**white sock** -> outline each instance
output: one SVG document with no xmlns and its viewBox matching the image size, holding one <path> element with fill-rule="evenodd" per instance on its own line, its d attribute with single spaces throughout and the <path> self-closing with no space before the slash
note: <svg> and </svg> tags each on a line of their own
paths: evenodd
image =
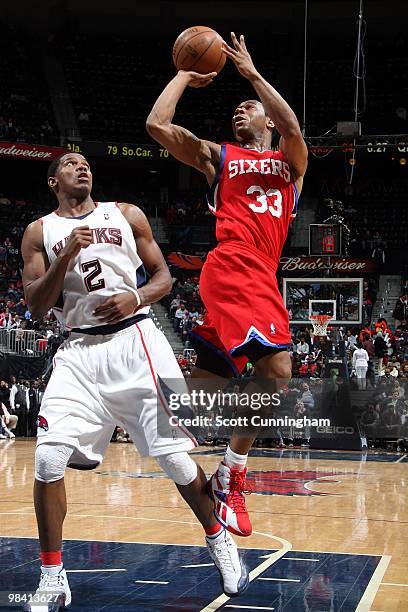
<svg viewBox="0 0 408 612">
<path fill-rule="evenodd" d="M 52 575 L 57 575 L 61 570 L 63 566 L 62 562 L 60 565 L 51 565 L 41 566 L 41 571 L 42 573 L 46 573 Z"/>
<path fill-rule="evenodd" d="M 212 543 L 216 542 L 224 537 L 225 531 L 226 530 L 222 527 L 219 532 L 215 535 L 214 536 L 210 536 L 206 535 L 206 540 Z"/>
<path fill-rule="evenodd" d="M 228 467 L 233 468 L 241 468 L 241 469 L 245 468 L 247 461 L 248 455 L 241 455 L 231 450 L 229 445 L 226 450 L 224 458 L 224 462 Z"/>
</svg>

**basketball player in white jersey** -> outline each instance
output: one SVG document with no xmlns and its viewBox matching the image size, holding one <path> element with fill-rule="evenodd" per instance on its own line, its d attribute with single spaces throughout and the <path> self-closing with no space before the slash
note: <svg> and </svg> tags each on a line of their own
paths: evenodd
<svg viewBox="0 0 408 612">
<path fill-rule="evenodd" d="M 120 425 L 127 430 L 142 456 L 152 455 L 176 485 L 204 528 L 209 552 L 220 574 L 224 592 L 230 596 L 242 594 L 248 585 L 248 574 L 231 536 L 214 518 L 213 505 L 205 491 L 206 478 L 202 470 L 187 453 L 196 443 L 187 431 L 172 431 L 172 437 L 162 437 L 157 430 L 157 411 L 165 401 L 157 385 L 157 379 L 179 379 L 183 377 L 169 343 L 148 316 L 149 305 L 169 293 L 171 286 L 170 274 L 144 214 L 135 205 L 110 202 L 98 203 L 91 198 L 92 176 L 89 164 L 81 154 L 67 153 L 50 165 L 47 183 L 58 199 L 58 209 L 28 226 L 23 237 L 22 252 L 24 263 L 23 281 L 27 302 L 34 318 L 42 317 L 51 307 L 70 334 L 55 356 L 54 369 L 45 393 L 38 420 L 38 434 L 35 462 L 34 500 L 40 540 L 41 572 L 39 592 L 52 592 L 58 595 L 56 604 L 31 607 L 38 612 L 61 609 L 71 603 L 71 595 L 61 555 L 63 521 L 67 510 L 64 481 L 65 468 L 91 469 L 101 464 L 115 425 Z M 149 282 L 141 273 L 145 268 L 150 276 Z"/>
</svg>

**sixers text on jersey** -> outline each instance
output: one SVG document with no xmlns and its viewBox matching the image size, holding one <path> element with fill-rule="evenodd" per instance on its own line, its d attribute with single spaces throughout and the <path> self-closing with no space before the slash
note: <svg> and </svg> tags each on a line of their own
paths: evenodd
<svg viewBox="0 0 408 612">
<path fill-rule="evenodd" d="M 289 165 L 281 151 L 265 150 L 261 151 L 223 143 L 221 150 L 221 159 L 219 171 L 208 197 L 208 206 L 217 218 L 216 236 L 219 243 L 229 240 L 237 240 L 257 249 L 277 263 L 280 257 L 290 224 L 296 214 L 298 197 L 295 183 L 292 178 Z"/>
</svg>

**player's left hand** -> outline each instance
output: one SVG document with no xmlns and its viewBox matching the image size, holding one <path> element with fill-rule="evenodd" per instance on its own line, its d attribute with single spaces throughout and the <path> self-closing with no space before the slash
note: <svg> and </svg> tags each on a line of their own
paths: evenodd
<svg viewBox="0 0 408 612">
<path fill-rule="evenodd" d="M 234 32 L 231 32 L 231 36 L 233 47 L 229 46 L 224 40 L 223 45 L 223 51 L 234 63 L 241 74 L 248 79 L 258 73 L 254 65 L 251 57 L 246 47 L 244 36 L 240 34 L 239 41 Z"/>
<path fill-rule="evenodd" d="M 116 294 L 110 297 L 104 302 L 96 308 L 93 314 L 100 320 L 101 324 L 115 324 L 136 311 L 137 303 L 136 296 L 131 292 L 125 292 Z"/>
</svg>

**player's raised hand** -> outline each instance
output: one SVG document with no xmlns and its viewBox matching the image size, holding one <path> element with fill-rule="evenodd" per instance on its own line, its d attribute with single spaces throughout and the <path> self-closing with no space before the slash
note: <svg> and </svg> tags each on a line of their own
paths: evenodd
<svg viewBox="0 0 408 612">
<path fill-rule="evenodd" d="M 93 314 L 100 320 L 102 324 L 111 324 L 116 323 L 135 312 L 137 305 L 137 300 L 135 295 L 131 291 L 127 292 L 119 293 L 108 298 L 99 306 L 95 310 Z"/>
<path fill-rule="evenodd" d="M 87 248 L 92 242 L 92 232 L 88 226 L 80 226 L 73 229 L 71 233 L 65 246 L 60 253 L 60 256 L 68 257 L 70 259 L 77 256 L 82 248 Z"/>
<path fill-rule="evenodd" d="M 231 36 L 233 48 L 224 41 L 223 46 L 223 51 L 234 63 L 239 71 L 244 77 L 249 79 L 257 73 L 251 57 L 246 47 L 244 36 L 240 34 L 239 41 L 234 32 L 231 32 Z"/>
<path fill-rule="evenodd" d="M 217 72 L 212 72 L 207 74 L 203 74 L 192 71 L 186 71 L 180 70 L 179 73 L 180 74 L 187 79 L 187 85 L 194 88 L 199 88 L 208 86 L 214 79 L 217 75 Z"/>
</svg>

